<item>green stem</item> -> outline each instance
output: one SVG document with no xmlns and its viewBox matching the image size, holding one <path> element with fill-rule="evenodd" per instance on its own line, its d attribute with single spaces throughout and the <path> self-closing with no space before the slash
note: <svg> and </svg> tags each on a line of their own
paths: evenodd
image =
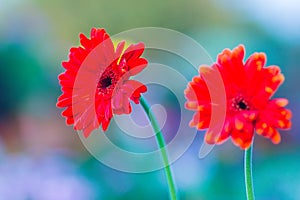
<svg viewBox="0 0 300 200">
<path fill-rule="evenodd" d="M 244 166 L 245 180 L 246 192 L 247 200 L 252 200 L 256 199 L 254 197 L 253 183 L 252 176 L 252 145 L 246 150 L 245 151 L 244 162 Z"/>
<path fill-rule="evenodd" d="M 162 159 L 163 157 L 163 162 L 165 166 L 164 170 L 166 175 L 169 190 L 170 198 L 172 200 L 176 200 L 177 198 L 176 190 L 174 181 L 168 159 L 168 154 L 166 148 L 164 148 L 166 145 L 161 131 L 157 121 L 152 111 L 151 110 L 149 105 L 146 100 L 142 97 L 140 98 L 140 102 L 147 115 L 155 133 L 156 139 L 159 147 L 161 151 Z"/>
</svg>

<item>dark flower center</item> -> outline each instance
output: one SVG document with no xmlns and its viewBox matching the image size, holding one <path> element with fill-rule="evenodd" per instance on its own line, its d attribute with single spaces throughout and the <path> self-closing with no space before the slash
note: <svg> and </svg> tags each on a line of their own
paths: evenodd
<svg viewBox="0 0 300 200">
<path fill-rule="evenodd" d="M 120 75 L 112 69 L 108 68 L 108 69 L 104 71 L 101 75 L 100 79 L 98 81 L 97 87 L 99 94 L 111 95 L 115 88 L 117 83 L 120 78 Z"/>
<path fill-rule="evenodd" d="M 247 106 L 245 102 L 241 101 L 239 102 L 238 103 L 238 107 L 243 110 L 246 110 L 247 108 Z"/>
<path fill-rule="evenodd" d="M 99 83 L 99 87 L 103 89 L 105 89 L 109 87 L 111 84 L 112 86 L 112 79 L 109 75 L 108 77 L 106 77 L 102 79 L 100 79 Z"/>
<path fill-rule="evenodd" d="M 232 106 L 235 110 L 240 111 L 246 110 L 250 110 L 250 107 L 246 100 L 241 96 L 237 96 L 239 97 L 234 98 L 232 102 Z"/>
</svg>

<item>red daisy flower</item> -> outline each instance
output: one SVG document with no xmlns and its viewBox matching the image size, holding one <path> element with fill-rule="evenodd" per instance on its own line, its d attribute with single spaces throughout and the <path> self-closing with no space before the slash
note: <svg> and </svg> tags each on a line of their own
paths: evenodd
<svg viewBox="0 0 300 200">
<path fill-rule="evenodd" d="M 129 114 L 131 110 L 129 99 L 138 104 L 141 94 L 147 91 L 146 86 L 137 81 L 129 80 L 130 77 L 135 75 L 142 71 L 147 66 L 147 60 L 140 57 L 144 50 L 144 44 L 140 43 L 131 45 L 124 51 L 125 41 L 121 42 L 115 49 L 112 41 L 104 29 L 100 29 L 92 28 L 89 40 L 85 35 L 80 34 L 80 47 L 74 47 L 70 49 L 69 61 L 62 62 L 62 66 L 67 70 L 58 76 L 63 93 L 58 99 L 57 106 L 61 108 L 67 107 L 61 114 L 66 118 L 66 123 L 70 125 L 74 124 L 74 130 L 83 130 L 84 136 L 88 137 L 93 130 L 98 128 L 102 124 L 103 132 L 107 129 L 113 114 Z"/>
<path fill-rule="evenodd" d="M 190 127 L 195 127 L 200 130 L 209 128 L 211 120 L 212 110 L 212 103 L 208 88 L 205 81 L 205 72 L 216 70 L 220 74 L 224 84 L 226 99 L 226 112 L 225 121 L 221 129 L 221 133 L 213 134 L 208 131 L 205 135 L 206 142 L 210 144 L 221 144 L 231 136 L 233 143 L 243 149 L 247 149 L 252 143 L 254 131 L 258 134 L 270 139 L 275 144 L 279 143 L 281 139 L 280 135 L 277 129 L 287 129 L 291 127 L 291 111 L 283 107 L 288 104 L 288 100 L 283 98 L 270 99 L 277 89 L 284 82 L 284 77 L 281 73 L 279 67 L 275 66 L 265 67 L 266 55 L 262 53 L 255 53 L 249 57 L 245 63 L 243 62 L 245 50 L 243 45 L 241 45 L 231 51 L 227 48 L 219 55 L 216 63 L 212 65 L 212 69 L 208 66 L 202 66 L 199 72 L 199 76 L 194 77 L 185 91 L 185 95 L 187 100 L 186 108 L 196 112 L 190 123 Z"/>
</svg>

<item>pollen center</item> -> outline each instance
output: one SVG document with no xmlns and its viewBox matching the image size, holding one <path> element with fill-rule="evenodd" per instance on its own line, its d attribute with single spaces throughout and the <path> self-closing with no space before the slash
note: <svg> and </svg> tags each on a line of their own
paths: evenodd
<svg viewBox="0 0 300 200">
<path fill-rule="evenodd" d="M 239 102 L 238 103 L 238 107 L 243 110 L 246 110 L 247 108 L 247 104 L 246 106 L 245 102 L 241 101 Z"/>
<path fill-rule="evenodd" d="M 109 95 L 113 92 L 119 79 L 120 79 L 120 75 L 112 69 L 108 68 L 108 69 L 104 71 L 101 75 L 97 85 L 98 92 L 102 94 Z"/>
<path fill-rule="evenodd" d="M 250 110 L 250 107 L 246 100 L 241 96 L 237 96 L 239 97 L 234 98 L 232 102 L 232 107 L 237 111 Z"/>
<path fill-rule="evenodd" d="M 99 83 L 99 87 L 103 89 L 105 89 L 111 85 L 112 85 L 112 78 L 108 76 L 109 77 L 106 77 L 102 79 L 100 79 Z"/>
</svg>

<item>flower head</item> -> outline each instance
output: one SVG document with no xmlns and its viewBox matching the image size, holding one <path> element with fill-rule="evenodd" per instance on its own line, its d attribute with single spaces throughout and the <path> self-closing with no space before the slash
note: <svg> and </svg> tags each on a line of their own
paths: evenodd
<svg viewBox="0 0 300 200">
<path fill-rule="evenodd" d="M 287 129 L 291 127 L 291 111 L 285 108 L 288 103 L 288 99 L 280 98 L 271 99 L 272 96 L 284 80 L 284 76 L 282 75 L 278 66 L 271 66 L 265 67 L 266 59 L 266 55 L 262 53 L 254 53 L 243 63 L 245 48 L 241 45 L 232 50 L 226 49 L 218 56 L 217 62 L 213 64 L 211 69 L 219 72 L 224 84 L 226 99 L 226 114 L 224 123 L 220 133 L 213 135 L 207 132 L 205 136 L 206 142 L 210 144 L 218 144 L 222 143 L 231 137 L 233 143 L 243 149 L 247 149 L 252 143 L 254 131 L 258 134 L 270 139 L 275 144 L 279 143 L 281 139 L 280 135 L 277 129 Z M 185 95 L 187 100 L 186 108 L 196 112 L 189 125 L 200 130 L 209 128 L 212 112 L 212 104 L 208 86 L 205 81 L 203 68 L 209 70 L 208 66 L 202 66 L 198 76 L 194 77 L 185 91 Z"/>
<path fill-rule="evenodd" d="M 83 130 L 84 136 L 88 137 L 93 130 L 97 128 L 102 124 L 102 130 L 106 130 L 114 114 L 128 114 L 132 111 L 129 99 L 138 104 L 141 94 L 147 91 L 146 86 L 139 82 L 134 80 L 129 80 L 130 77 L 135 75 L 142 71 L 147 66 L 147 60 L 141 57 L 144 50 L 144 43 L 132 44 L 124 51 L 125 42 L 120 42 L 115 49 L 111 39 L 104 29 L 100 29 L 92 28 L 89 40 L 85 35 L 80 34 L 80 42 L 81 46 L 70 48 L 69 61 L 62 62 L 62 66 L 66 69 L 58 78 L 61 86 L 63 94 L 58 98 L 57 106 L 61 108 L 67 108 L 61 113 L 66 119 L 66 123 L 70 125 L 74 124 L 74 130 Z"/>
</svg>

